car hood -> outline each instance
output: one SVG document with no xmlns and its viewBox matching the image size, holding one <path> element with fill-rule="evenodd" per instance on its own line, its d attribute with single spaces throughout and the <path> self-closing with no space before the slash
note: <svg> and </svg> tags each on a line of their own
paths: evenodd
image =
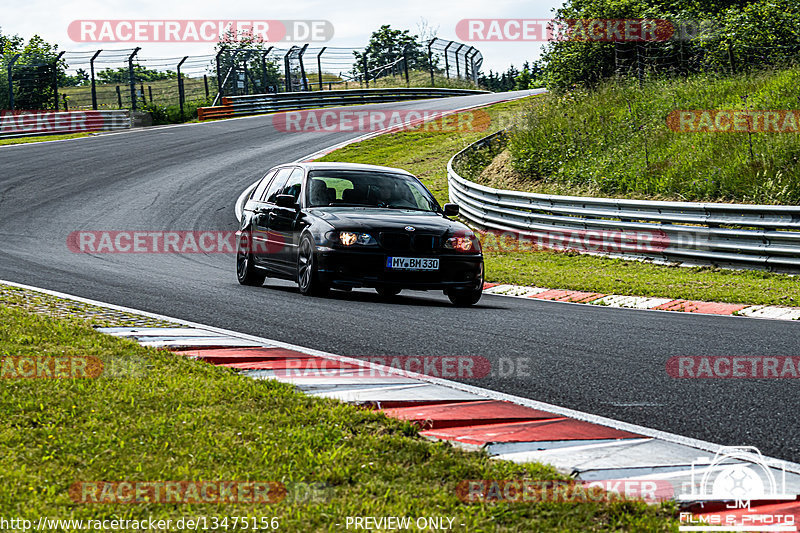
<svg viewBox="0 0 800 533">
<path fill-rule="evenodd" d="M 348 207 L 332 208 L 315 208 L 309 211 L 336 229 L 360 231 L 406 231 L 405 226 L 413 226 L 417 232 L 443 234 L 449 230 L 464 230 L 468 229 L 462 224 L 449 220 L 437 213 L 396 209 Z"/>
</svg>

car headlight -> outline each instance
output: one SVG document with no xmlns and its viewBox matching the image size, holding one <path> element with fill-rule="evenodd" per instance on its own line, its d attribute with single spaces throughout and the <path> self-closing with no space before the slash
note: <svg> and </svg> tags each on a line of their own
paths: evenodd
<svg viewBox="0 0 800 533">
<path fill-rule="evenodd" d="M 475 235 L 475 234 L 471 232 L 464 235 L 450 237 L 445 240 L 443 244 L 444 249 L 467 253 L 480 253 L 481 249 L 480 241 Z"/>
<path fill-rule="evenodd" d="M 339 243 L 345 246 L 350 246 L 357 245 L 368 246 L 377 245 L 377 241 L 369 234 L 365 233 L 359 233 L 343 231 L 339 233 Z"/>
</svg>

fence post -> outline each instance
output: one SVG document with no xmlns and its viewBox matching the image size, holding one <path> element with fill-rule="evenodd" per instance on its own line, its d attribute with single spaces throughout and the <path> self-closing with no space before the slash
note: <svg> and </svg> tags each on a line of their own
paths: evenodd
<svg viewBox="0 0 800 533">
<path fill-rule="evenodd" d="M 207 101 L 210 97 L 209 90 L 208 79 L 207 75 L 204 75 L 203 77 L 204 81 L 205 95 Z"/>
<path fill-rule="evenodd" d="M 444 50 L 445 66 L 446 76 L 448 80 L 450 78 L 449 74 L 449 70 L 450 66 L 449 65 L 448 50 L 450 46 L 455 43 L 452 41 L 450 41 Z"/>
<path fill-rule="evenodd" d="M 268 81 L 267 79 L 266 62 L 266 58 L 270 52 L 275 46 L 270 46 L 266 51 L 261 54 L 262 79 L 262 89 L 263 93 L 268 93 L 267 86 Z"/>
<path fill-rule="evenodd" d="M 54 93 L 55 109 L 57 111 L 59 110 L 58 95 L 58 63 L 61 58 L 65 53 L 65 51 L 61 51 L 56 58 L 53 63 L 53 68 L 52 81 Z M 66 107 L 66 100 L 65 105 Z"/>
<path fill-rule="evenodd" d="M 143 82 L 141 83 L 140 84 L 140 88 L 143 102 L 142 102 L 145 107 L 147 104 L 147 102 L 145 94 Z"/>
<path fill-rule="evenodd" d="M 67 95 L 66 94 L 62 94 L 64 109 L 64 111 L 69 111 L 67 99 Z M 58 111 L 58 108 L 55 110 Z"/>
<path fill-rule="evenodd" d="M 92 105 L 94 111 L 98 109 L 97 101 L 96 86 L 94 62 L 99 55 L 103 50 L 97 50 L 90 60 L 91 85 Z"/>
<path fill-rule="evenodd" d="M 427 46 L 428 50 L 428 56 L 430 73 L 431 83 L 432 88 L 435 86 L 434 75 L 434 68 L 432 58 L 432 45 L 435 40 L 435 38 L 429 41 Z"/>
<path fill-rule="evenodd" d="M 129 75 L 130 91 L 131 95 L 131 101 L 132 111 L 137 111 L 135 81 L 133 63 L 133 59 L 141 48 L 140 47 L 136 47 L 131 54 L 128 59 Z"/>
<path fill-rule="evenodd" d="M 727 50 L 728 56 L 731 72 L 732 74 L 736 72 L 736 66 L 734 60 L 734 56 L 732 47 L 731 43 L 728 43 L 728 48 Z"/>
<path fill-rule="evenodd" d="M 13 66 L 17 60 L 20 56 L 20 54 L 16 54 L 12 56 L 7 68 L 8 70 L 8 79 L 9 101 L 9 105 L 11 111 L 15 110 L 14 94 L 13 85 Z"/>
<path fill-rule="evenodd" d="M 306 43 L 299 51 L 299 59 L 301 74 L 301 86 L 303 91 L 308 91 L 309 89 L 308 84 L 306 78 L 303 59 L 303 55 L 308 47 L 310 43 Z"/>
<path fill-rule="evenodd" d="M 222 98 L 224 96 L 223 91 L 223 82 L 221 74 L 221 68 L 220 64 L 221 56 L 226 49 L 223 45 L 220 50 L 216 56 L 217 86 L 218 84 L 218 98 Z"/>
<path fill-rule="evenodd" d="M 179 96 L 180 118 L 182 122 L 184 119 L 184 101 L 185 97 L 184 88 L 181 72 L 181 67 L 186 60 L 187 60 L 189 56 L 185 56 L 177 65 L 177 70 L 178 86 Z M 151 105 L 152 103 L 152 97 L 151 99 Z"/>
<path fill-rule="evenodd" d="M 121 109 L 122 109 L 122 100 L 120 87 L 118 84 L 116 87 L 116 92 L 118 100 L 118 108 Z"/>
<path fill-rule="evenodd" d="M 410 86 L 410 82 L 408 64 L 408 46 L 410 45 L 406 45 L 403 50 L 403 55 L 404 71 L 407 84 L 407 88 L 408 87 Z"/>
<path fill-rule="evenodd" d="M 286 92 L 291 92 L 292 90 L 291 76 L 289 60 L 289 56 L 296 46 L 292 46 L 287 52 L 284 56 L 285 81 Z"/>
<path fill-rule="evenodd" d="M 152 90 L 152 86 L 148 85 L 148 90 L 149 98 L 152 105 L 153 102 L 153 97 Z"/>
<path fill-rule="evenodd" d="M 465 46 L 464 44 L 460 44 L 458 48 L 457 48 L 455 52 L 456 69 L 456 73 L 457 79 L 461 77 L 460 73 L 459 56 L 460 50 Z"/>
<path fill-rule="evenodd" d="M 465 64 L 464 69 L 465 75 L 465 79 L 469 80 L 470 76 L 470 71 L 469 67 L 472 61 L 471 55 L 478 51 L 472 46 L 467 50 L 465 54 Z"/>
<path fill-rule="evenodd" d="M 321 57 L 324 52 L 327 48 L 328 47 L 323 47 L 317 55 L 318 70 L 318 74 L 319 90 L 322 91 L 323 89 L 322 68 L 321 67 Z"/>
<path fill-rule="evenodd" d="M 362 57 L 364 73 L 364 79 L 366 86 L 366 88 L 369 88 L 368 69 L 367 53 L 366 48 L 363 53 Z"/>
</svg>

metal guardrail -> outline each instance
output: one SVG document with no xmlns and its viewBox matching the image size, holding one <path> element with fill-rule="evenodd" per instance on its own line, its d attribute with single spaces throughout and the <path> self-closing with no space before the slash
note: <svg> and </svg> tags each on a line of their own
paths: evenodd
<svg viewBox="0 0 800 533">
<path fill-rule="evenodd" d="M 284 93 L 238 96 L 222 98 L 222 106 L 198 108 L 199 121 L 282 111 L 334 106 L 391 102 L 418 99 L 487 94 L 487 91 L 463 89 L 435 88 L 390 88 L 388 89 L 366 89 Z"/>
<path fill-rule="evenodd" d="M 98 131 L 108 131 L 132 128 L 132 119 L 131 112 L 127 110 L 98 110 L 94 111 L 7 111 L 0 113 L 0 138 L 8 138 L 65 134 Z"/>
<path fill-rule="evenodd" d="M 460 205 L 462 217 L 476 227 L 489 230 L 515 232 L 542 240 L 543 236 L 612 232 L 630 233 L 645 232 L 658 236 L 659 245 L 644 253 L 636 246 L 622 247 L 619 253 L 625 256 L 702 264 L 708 264 L 794 272 L 800 271 L 800 206 L 762 205 L 656 201 L 547 195 L 491 188 L 470 181 L 460 176 L 455 168 L 476 149 L 502 140 L 505 132 L 498 132 L 467 147 L 452 157 L 447 166 L 450 201 Z"/>
</svg>

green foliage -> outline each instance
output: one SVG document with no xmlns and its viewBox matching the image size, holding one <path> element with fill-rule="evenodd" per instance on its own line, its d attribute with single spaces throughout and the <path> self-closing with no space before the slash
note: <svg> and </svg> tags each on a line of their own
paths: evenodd
<svg viewBox="0 0 800 533">
<path fill-rule="evenodd" d="M 134 81 L 138 83 L 171 79 L 177 79 L 177 73 L 171 70 L 161 71 L 149 69 L 139 64 L 133 64 Z M 110 68 L 97 72 L 96 77 L 97 83 L 102 84 L 126 84 L 130 83 L 130 73 L 128 67 L 121 67 L 114 69 Z"/>
<path fill-rule="evenodd" d="M 393 29 L 388 25 L 383 25 L 371 35 L 368 45 L 363 52 L 355 51 L 353 53 L 356 59 L 353 65 L 353 72 L 359 75 L 363 74 L 363 58 L 365 53 L 370 71 L 375 67 L 392 63 L 403 58 L 403 50 L 407 50 L 408 62 L 408 69 L 413 70 L 425 70 L 429 68 L 427 52 L 418 41 L 418 36 L 411 34 L 409 30 L 401 30 Z"/>
<path fill-rule="evenodd" d="M 10 108 L 8 81 L 8 68 L 14 56 L 19 55 L 14 63 L 12 71 L 14 75 L 14 101 L 16 109 L 45 109 L 53 106 L 54 98 L 52 82 L 54 63 L 58 54 L 58 46 L 47 42 L 36 34 L 26 42 L 23 38 L 17 35 L 7 36 L 0 33 L 0 40 L 3 54 L 0 58 L 0 108 L 6 109 Z M 65 65 L 62 60 L 55 68 L 63 69 Z"/>
<path fill-rule="evenodd" d="M 143 106 L 142 110 L 150 113 L 153 120 L 153 125 L 175 124 L 189 121 L 197 119 L 197 108 L 211 106 L 211 100 L 199 99 L 185 102 L 184 107 L 184 114 L 181 118 L 180 107 L 178 104 L 166 105 L 150 102 Z"/>
<path fill-rule="evenodd" d="M 692 39 L 680 43 L 677 39 L 637 46 L 642 54 L 671 53 L 676 58 L 700 58 L 702 65 L 696 65 L 689 61 L 681 65 L 681 70 L 729 69 L 732 57 L 739 69 L 751 64 L 784 64 L 788 54 L 796 59 L 800 58 L 800 4 L 794 0 L 568 0 L 557 12 L 555 18 L 562 21 L 573 19 L 666 19 L 674 22 L 677 28 L 681 21 L 704 21 L 704 31 Z M 556 90 L 595 84 L 615 74 L 615 47 L 614 43 L 569 41 L 549 42 L 542 59 L 546 64 L 547 85 Z M 632 51 L 637 50 L 636 43 L 619 43 L 617 49 Z M 656 72 L 666 67 L 662 65 L 651 68 Z"/>
<path fill-rule="evenodd" d="M 525 119 L 511 137 L 509 143 L 512 165 L 530 183 L 530 190 L 549 193 L 607 196 L 650 197 L 675 200 L 789 204 L 800 203 L 800 140 L 795 133 L 677 133 L 667 128 L 666 116 L 677 109 L 792 109 L 797 107 L 797 88 L 800 83 L 800 68 L 743 74 L 721 78 L 705 74 L 670 80 L 651 80 L 640 86 L 634 81 L 610 80 L 593 89 L 577 89 L 565 94 L 548 94 L 530 107 Z"/>
</svg>

